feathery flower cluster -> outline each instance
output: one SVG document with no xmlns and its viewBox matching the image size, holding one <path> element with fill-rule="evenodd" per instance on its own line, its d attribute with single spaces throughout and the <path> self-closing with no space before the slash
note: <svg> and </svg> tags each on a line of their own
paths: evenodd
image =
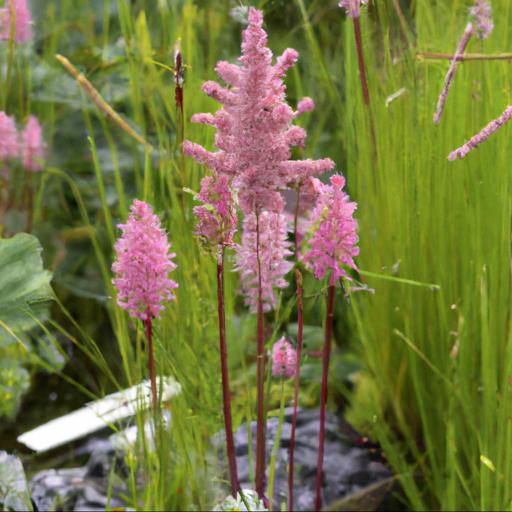
<svg viewBox="0 0 512 512">
<path fill-rule="evenodd" d="M 279 191 L 291 182 L 332 169 L 335 165 L 330 159 L 291 161 L 291 147 L 303 145 L 306 134 L 303 129 L 291 123 L 298 114 L 312 109 L 314 103 L 309 99 L 302 100 L 296 113 L 289 107 L 285 99 L 285 87 L 283 80 L 286 71 L 297 61 L 298 55 L 294 49 L 286 49 L 272 66 L 272 51 L 267 46 L 267 33 L 262 29 L 263 19 L 261 11 L 249 8 L 249 27 L 243 32 L 242 54 L 237 65 L 222 61 L 217 64 L 216 73 L 231 87 L 225 88 L 212 81 L 205 82 L 203 89 L 205 93 L 224 106 L 215 114 L 198 114 L 193 116 L 192 121 L 213 126 L 217 131 L 215 140 L 216 152 L 211 152 L 199 145 L 186 140 L 183 146 L 184 152 L 217 173 L 229 176 L 233 181 L 233 186 L 237 190 L 241 208 L 245 214 L 264 211 L 280 212 L 284 205 Z"/>
<path fill-rule="evenodd" d="M 485 0 L 476 0 L 475 5 L 469 10 L 471 18 L 472 18 L 476 27 L 476 35 L 481 39 L 486 39 L 492 31 L 494 27 L 492 16 L 492 9 L 490 3 Z"/>
<path fill-rule="evenodd" d="M 505 124 L 509 121 L 512 116 L 512 105 L 509 105 L 501 116 L 487 124 L 479 133 L 474 136 L 466 143 L 459 148 L 451 152 L 448 157 L 448 160 L 452 161 L 458 158 L 462 159 L 472 150 L 484 142 L 493 134 Z"/>
<path fill-rule="evenodd" d="M 287 338 L 281 337 L 274 345 L 272 351 L 272 374 L 275 378 L 281 376 L 285 378 L 290 378 L 295 376 L 297 359 L 297 353 Z"/>
<path fill-rule="evenodd" d="M 354 18 L 358 18 L 360 15 L 360 9 L 361 5 L 367 5 L 369 0 L 341 0 L 338 5 L 340 7 L 345 9 L 347 16 Z"/>
<path fill-rule="evenodd" d="M 15 39 L 16 43 L 23 43 L 29 41 L 32 36 L 32 17 L 29 9 L 27 5 L 27 0 L 6 0 L 5 7 L 0 9 L 0 40 L 9 40 L 11 36 L 11 7 L 8 3 L 12 2 L 12 10 L 14 11 L 15 19 Z"/>
<path fill-rule="evenodd" d="M 349 196 L 343 191 L 345 180 L 342 175 L 333 175 L 331 179 L 331 185 L 326 185 L 318 182 L 319 195 L 317 204 L 311 215 L 314 226 L 313 235 L 309 241 L 310 249 L 303 259 L 312 268 L 316 278 L 321 279 L 331 270 L 330 284 L 332 285 L 341 277 L 348 277 L 344 267 L 357 268 L 353 258 L 359 254 L 357 227 L 357 223 L 353 216 L 358 204 L 349 200 Z"/>
<path fill-rule="evenodd" d="M 21 135 L 22 142 L 21 145 L 21 157 L 24 168 L 29 171 L 36 172 L 42 171 L 44 167 L 44 163 L 46 152 L 46 145 L 43 140 L 42 135 L 42 129 L 39 122 L 35 116 L 30 116 Z"/>
<path fill-rule="evenodd" d="M 259 221 L 254 213 L 245 216 L 241 244 L 236 247 L 236 263 L 235 270 L 240 271 L 241 275 L 242 290 L 245 296 L 245 302 L 250 308 L 252 312 L 256 312 L 258 305 L 258 272 L 257 225 L 259 222 L 259 253 L 261 268 L 261 282 L 263 306 L 264 311 L 270 311 L 276 304 L 276 297 L 274 288 L 285 288 L 288 284 L 284 277 L 294 265 L 285 259 L 292 254 L 289 248 L 291 244 L 287 240 L 286 220 L 283 214 L 265 211 L 259 214 Z"/>
<path fill-rule="evenodd" d="M 5 163 L 9 160 L 16 159 L 19 157 L 20 148 L 19 147 L 18 134 L 15 121 L 13 117 L 7 116 L 4 112 L 0 112 L 0 162 Z"/>
<path fill-rule="evenodd" d="M 203 204 L 195 207 L 193 211 L 198 220 L 195 233 L 200 239 L 204 247 L 208 248 L 218 257 L 223 248 L 233 244 L 233 237 L 236 231 L 237 223 L 237 218 L 236 209 L 231 191 L 229 187 L 229 178 L 224 175 L 214 175 L 203 178 L 201 182 L 201 189 L 198 197 Z"/>
<path fill-rule="evenodd" d="M 116 260 L 111 267 L 116 275 L 113 282 L 118 291 L 117 303 L 122 308 L 128 310 L 131 316 L 145 320 L 154 317 L 159 317 L 160 311 L 164 309 L 163 302 L 174 298 L 172 291 L 179 285 L 168 277 L 169 273 L 175 269 L 176 265 L 171 259 L 175 257 L 175 253 L 169 253 L 170 247 L 166 233 L 161 227 L 159 219 L 153 212 L 151 206 L 141 200 L 135 200 L 131 207 L 131 213 L 126 224 L 117 226 L 122 230 L 122 234 L 115 244 Z"/>
</svg>

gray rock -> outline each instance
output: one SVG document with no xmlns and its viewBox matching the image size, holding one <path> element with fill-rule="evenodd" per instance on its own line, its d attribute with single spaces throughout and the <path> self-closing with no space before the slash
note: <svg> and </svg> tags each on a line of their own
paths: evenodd
<svg viewBox="0 0 512 512">
<path fill-rule="evenodd" d="M 327 504 L 349 497 L 356 493 L 363 496 L 366 486 L 372 486 L 373 503 L 379 503 L 377 492 L 382 489 L 381 501 L 389 490 L 389 486 L 374 487 L 376 483 L 391 478 L 391 472 L 382 462 L 377 461 L 369 448 L 359 446 L 343 432 L 340 420 L 332 414 L 327 414 L 326 425 L 323 490 L 323 502 Z M 314 510 L 319 430 L 319 410 L 305 410 L 298 412 L 295 451 L 295 463 L 294 510 Z M 277 452 L 274 487 L 273 510 L 279 510 L 288 502 L 288 463 L 292 410 L 287 408 L 279 448 Z M 243 424 L 235 433 L 235 440 L 239 480 L 242 487 L 251 488 L 248 458 L 248 444 L 247 425 Z M 267 425 L 266 449 L 267 457 L 267 478 L 271 454 L 275 441 L 278 422 L 278 418 L 269 418 Z M 256 422 L 252 422 L 251 427 L 254 455 L 256 446 Z M 215 439 L 217 445 L 222 446 L 223 433 Z"/>
</svg>

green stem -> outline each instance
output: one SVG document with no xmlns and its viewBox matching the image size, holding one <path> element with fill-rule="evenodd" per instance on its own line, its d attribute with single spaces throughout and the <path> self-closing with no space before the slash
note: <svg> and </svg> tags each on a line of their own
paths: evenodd
<svg viewBox="0 0 512 512">
<path fill-rule="evenodd" d="M 281 380 L 281 395 L 280 406 L 279 419 L 277 431 L 273 449 L 271 456 L 269 475 L 268 490 L 269 503 L 268 510 L 272 511 L 273 497 L 274 492 L 275 466 L 276 458 L 280 443 L 281 432 L 284 419 L 285 404 L 284 381 L 284 377 Z"/>
</svg>

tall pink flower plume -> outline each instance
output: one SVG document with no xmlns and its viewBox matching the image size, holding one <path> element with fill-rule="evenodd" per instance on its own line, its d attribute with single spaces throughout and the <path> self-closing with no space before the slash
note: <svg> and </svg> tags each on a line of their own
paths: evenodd
<svg viewBox="0 0 512 512">
<path fill-rule="evenodd" d="M 338 5 L 340 7 L 345 9 L 347 16 L 354 18 L 358 18 L 360 15 L 360 9 L 361 5 L 367 5 L 369 0 L 341 0 Z"/>
<path fill-rule="evenodd" d="M 466 143 L 459 148 L 451 152 L 448 157 L 448 160 L 452 161 L 458 158 L 462 159 L 472 150 L 484 142 L 507 122 L 512 118 L 512 105 L 509 105 L 501 116 L 487 124 L 479 133 L 474 136 Z"/>
<path fill-rule="evenodd" d="M 200 239 L 204 247 L 212 251 L 218 257 L 224 247 L 228 246 L 233 244 L 233 237 L 236 231 L 237 223 L 237 218 L 236 209 L 231 191 L 229 185 L 229 178 L 224 175 L 215 175 L 203 178 L 201 182 L 201 189 L 198 197 L 203 204 L 195 207 L 193 211 L 198 220 L 195 233 Z"/>
<path fill-rule="evenodd" d="M 29 9 L 27 5 L 27 0 L 5 0 L 5 7 L 0 10 L 0 40 L 9 40 L 11 37 L 11 8 L 14 12 L 15 18 L 14 28 L 15 26 L 15 41 L 18 43 L 23 43 L 29 41 L 32 36 L 32 17 Z M 9 5 L 12 1 L 12 7 Z"/>
<path fill-rule="evenodd" d="M 283 214 L 265 211 L 259 214 L 259 251 L 261 266 L 262 297 L 264 310 L 268 311 L 275 307 L 277 301 L 275 292 L 275 288 L 284 288 L 288 286 L 285 276 L 294 265 L 285 259 L 292 254 L 289 248 L 291 244 L 287 240 L 286 220 Z M 245 296 L 245 302 L 250 308 L 252 312 L 256 312 L 258 305 L 258 268 L 257 245 L 257 220 L 255 214 L 249 214 L 244 219 L 241 245 L 236 247 L 236 263 L 235 270 L 240 272 L 241 276 L 242 291 Z"/>
<path fill-rule="evenodd" d="M 44 167 L 44 162 L 46 154 L 46 145 L 43 140 L 42 135 L 42 129 L 39 122 L 35 116 L 30 116 L 22 133 L 21 156 L 23 165 L 26 170 L 34 172 L 42 171 Z"/>
<path fill-rule="evenodd" d="M 117 226 L 122 230 L 122 234 L 115 244 L 116 260 L 113 264 L 112 268 L 116 276 L 113 282 L 118 291 L 117 303 L 122 308 L 128 310 L 131 316 L 145 320 L 154 317 L 159 317 L 160 311 L 164 309 L 164 302 L 174 299 L 172 290 L 178 287 L 177 283 L 168 277 L 169 273 L 175 269 L 176 265 L 171 259 L 175 257 L 175 253 L 169 253 L 170 247 L 166 232 L 161 228 L 159 219 L 153 212 L 151 206 L 141 200 L 135 200 L 131 207 L 131 211 L 127 223 Z"/>
<path fill-rule="evenodd" d="M 317 183 L 320 193 L 317 204 L 312 213 L 312 220 L 314 224 L 312 237 L 309 241 L 310 248 L 303 260 L 312 268 L 316 278 L 321 279 L 331 270 L 330 285 L 334 284 L 341 277 L 348 277 L 345 267 L 357 269 L 353 258 L 359 254 L 357 227 L 357 223 L 353 216 L 357 206 L 356 202 L 351 202 L 348 195 L 343 191 L 345 180 L 342 175 L 333 175 L 331 179 L 331 185 Z"/>
<path fill-rule="evenodd" d="M 281 376 L 285 378 L 295 377 L 297 357 L 297 353 L 288 339 L 283 337 L 274 344 L 272 351 L 272 374 L 275 378 Z"/>
<path fill-rule="evenodd" d="M 0 112 L 0 162 L 4 163 L 9 160 L 18 158 L 20 151 L 18 138 L 18 134 L 14 118 L 6 115 L 5 112 Z"/>
<path fill-rule="evenodd" d="M 476 32 L 477 36 L 481 39 L 485 39 L 489 36 L 492 31 L 494 27 L 492 16 L 492 10 L 491 6 L 489 2 L 485 0 L 476 0 L 475 5 L 469 9 L 470 15 L 473 19 L 476 26 Z"/>
<path fill-rule="evenodd" d="M 185 140 L 183 147 L 184 152 L 217 173 L 226 175 L 233 179 L 233 186 L 237 190 L 241 208 L 246 214 L 264 210 L 280 212 L 284 205 L 279 191 L 292 181 L 332 169 L 335 165 L 330 159 L 291 161 L 291 147 L 303 145 L 306 134 L 303 129 L 291 123 L 297 114 L 286 103 L 283 79 L 286 72 L 297 61 L 298 55 L 294 49 L 287 49 L 272 66 L 272 53 L 267 46 L 267 33 L 262 29 L 263 17 L 261 11 L 249 8 L 249 27 L 243 32 L 242 54 L 237 65 L 221 61 L 216 66 L 217 75 L 230 87 L 225 88 L 213 81 L 206 82 L 202 88 L 205 93 L 224 106 L 214 115 L 200 114 L 193 116 L 192 121 L 216 127 L 215 147 L 219 150 L 212 152 L 197 144 Z M 305 112 L 312 108 L 312 101 L 307 99 L 299 104 L 299 111 Z"/>
</svg>

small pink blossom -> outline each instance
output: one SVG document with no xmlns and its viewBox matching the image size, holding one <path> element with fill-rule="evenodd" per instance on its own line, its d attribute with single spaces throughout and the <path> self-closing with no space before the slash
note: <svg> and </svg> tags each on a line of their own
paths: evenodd
<svg viewBox="0 0 512 512">
<path fill-rule="evenodd" d="M 331 185 L 316 183 L 320 192 L 316 206 L 312 213 L 313 233 L 309 242 L 310 248 L 303 260 L 312 268 L 316 278 L 321 279 L 331 270 L 330 284 L 333 285 L 340 277 L 349 277 L 344 267 L 358 269 L 353 258 L 359 254 L 357 227 L 357 221 L 352 217 L 358 205 L 354 202 L 350 202 L 349 197 L 343 190 L 345 183 L 344 176 L 335 175 L 331 177 Z"/>
<path fill-rule="evenodd" d="M 261 286 L 264 311 L 270 311 L 277 303 L 275 288 L 281 289 L 288 286 L 285 276 L 294 265 L 285 259 L 292 254 L 289 248 L 291 244 L 287 239 L 286 219 L 283 214 L 265 211 L 259 214 L 259 252 L 261 268 Z M 258 307 L 258 262 L 257 239 L 257 219 L 255 214 L 248 214 L 244 220 L 241 244 L 236 247 L 236 263 L 235 270 L 240 272 L 242 291 L 245 296 L 245 302 L 250 308 L 252 312 L 256 312 Z"/>
<path fill-rule="evenodd" d="M 24 168 L 29 171 L 35 172 L 42 171 L 44 167 L 44 163 L 46 152 L 46 145 L 43 140 L 42 135 L 42 130 L 40 124 L 35 116 L 30 116 L 22 133 L 21 155 Z"/>
<path fill-rule="evenodd" d="M 205 82 L 202 91 L 223 105 L 215 114 L 195 114 L 191 120 L 212 126 L 216 129 L 215 146 L 218 151 L 212 152 L 197 144 L 187 141 L 183 145 L 184 152 L 217 173 L 229 176 L 238 195 L 240 206 L 245 214 L 265 211 L 280 212 L 284 205 L 280 193 L 290 182 L 332 169 L 334 164 L 330 159 L 297 161 L 291 160 L 293 146 L 303 146 L 306 134 L 303 129 L 292 124 L 297 114 L 286 102 L 286 89 L 283 80 L 286 71 L 297 61 L 298 55 L 294 49 L 286 49 L 273 65 L 271 52 L 267 45 L 267 35 L 263 28 L 263 16 L 260 10 L 249 8 L 249 26 L 243 33 L 242 54 L 237 65 L 222 61 L 217 64 L 216 71 L 219 76 L 229 87 L 224 87 L 213 81 Z M 305 99 L 299 109 L 305 112 L 312 107 L 312 101 Z"/>
<path fill-rule="evenodd" d="M 178 287 L 177 283 L 168 277 L 169 273 L 175 269 L 177 265 L 171 260 L 175 257 L 175 253 L 169 253 L 170 247 L 166 232 L 161 228 L 159 219 L 153 212 L 151 206 L 141 200 L 135 200 L 131 207 L 131 212 L 126 224 L 117 226 L 122 230 L 122 234 L 115 244 L 116 260 L 113 264 L 112 268 L 116 276 L 113 282 L 118 291 L 117 303 L 122 308 L 128 310 L 131 316 L 143 320 L 159 316 L 164 307 L 163 303 L 175 299 L 172 290 Z"/>
<path fill-rule="evenodd" d="M 339 7 L 344 8 L 348 17 L 357 18 L 360 16 L 360 9 L 361 5 L 367 5 L 369 0 L 340 0 Z"/>
<path fill-rule="evenodd" d="M 6 115 L 5 112 L 0 112 L 0 162 L 5 163 L 6 161 L 19 158 L 20 149 L 19 146 L 18 134 L 14 118 Z"/>
<path fill-rule="evenodd" d="M 315 109 L 315 104 L 313 100 L 309 97 L 303 97 L 299 102 L 297 106 L 297 110 L 296 115 L 300 115 L 304 113 L 311 112 Z"/>
<path fill-rule="evenodd" d="M 195 207 L 193 211 L 198 220 L 195 234 L 201 239 L 203 245 L 219 257 L 223 248 L 233 244 L 233 237 L 236 231 L 237 225 L 237 217 L 235 205 L 229 185 L 229 178 L 224 175 L 216 175 L 203 178 L 201 182 L 201 190 L 198 197 L 203 204 Z"/>
<path fill-rule="evenodd" d="M 10 2 L 12 2 L 12 7 L 15 17 L 15 41 L 18 43 L 23 43 L 29 41 L 32 36 L 32 17 L 29 9 L 27 5 L 27 0 L 5 0 L 5 7 L 0 10 L 0 40 L 10 40 L 11 36 L 11 9 Z"/>
<path fill-rule="evenodd" d="M 476 34 L 480 39 L 484 39 L 488 38 L 494 27 L 492 16 L 492 10 L 491 6 L 489 2 L 485 0 L 476 0 L 474 6 L 470 8 L 469 12 L 474 21 L 476 25 Z"/>
<path fill-rule="evenodd" d="M 285 378 L 290 378 L 295 376 L 297 359 L 297 353 L 288 339 L 283 337 L 274 344 L 272 351 L 272 374 L 275 378 L 281 376 Z"/>
</svg>

